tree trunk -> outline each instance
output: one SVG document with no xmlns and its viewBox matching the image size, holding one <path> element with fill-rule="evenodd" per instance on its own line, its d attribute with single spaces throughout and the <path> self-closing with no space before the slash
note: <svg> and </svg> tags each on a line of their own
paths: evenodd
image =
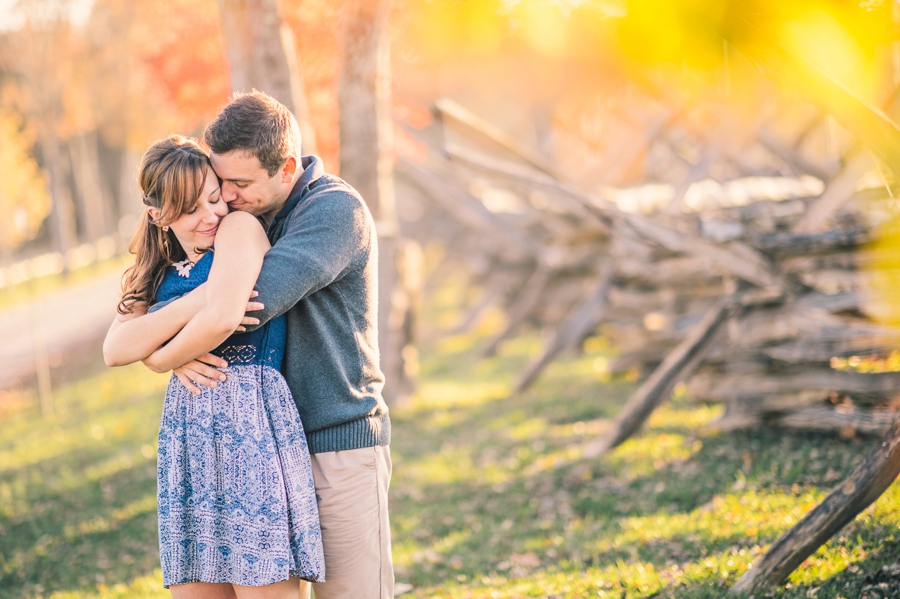
<svg viewBox="0 0 900 599">
<path fill-rule="evenodd" d="M 411 310 L 416 302 L 408 301 L 409 287 L 416 277 L 404 272 L 403 266 L 417 261 L 404 259 L 404 244 L 401 240 L 396 211 L 393 172 L 393 129 L 391 87 L 389 22 L 390 0 L 349 0 L 345 3 L 342 69 L 338 93 L 340 112 L 340 156 L 341 176 L 358 190 L 367 203 L 375 221 L 379 240 L 379 342 L 381 354 L 381 367 L 386 376 L 385 398 L 395 405 L 406 401 L 411 390 L 410 377 L 412 370 L 404 363 L 411 355 L 411 327 L 403 324 L 412 322 Z"/>
<path fill-rule="evenodd" d="M 141 154 L 129 148 L 124 148 L 122 152 L 118 186 L 118 212 L 120 216 L 116 229 L 127 246 L 134 232 L 138 219 L 145 208 L 141 201 L 141 194 L 137 179 L 137 175 L 140 162 Z"/>
<path fill-rule="evenodd" d="M 244 92 L 256 89 L 272 96 L 292 111 L 300 124 L 303 152 L 308 154 L 315 153 L 315 137 L 309 122 L 308 109 L 296 56 L 296 50 L 290 29 L 283 23 L 275 0 L 219 0 L 223 34 L 230 71 L 232 92 Z"/>
<path fill-rule="evenodd" d="M 73 137 L 68 144 L 69 154 L 71 159 L 72 171 L 78 198 L 78 206 L 86 237 L 86 241 L 94 242 L 110 233 L 113 229 L 112 224 L 113 218 L 102 188 L 96 131 Z"/>
<path fill-rule="evenodd" d="M 77 238 L 73 206 L 69 190 L 65 183 L 65 166 L 60 148 L 59 141 L 51 129 L 47 128 L 44 135 L 40 141 L 43 163 L 49 177 L 49 187 L 52 200 L 51 221 L 51 233 L 55 250 L 65 256 L 77 243 Z"/>
</svg>

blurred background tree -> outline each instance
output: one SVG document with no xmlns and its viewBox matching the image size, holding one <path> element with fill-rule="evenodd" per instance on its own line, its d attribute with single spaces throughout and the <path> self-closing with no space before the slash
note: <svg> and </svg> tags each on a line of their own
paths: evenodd
<svg viewBox="0 0 900 599">
<path fill-rule="evenodd" d="M 674 186 L 665 211 L 678 211 L 690 186 L 709 178 L 721 182 L 743 175 L 779 175 L 791 170 L 772 156 L 772 147 L 800 152 L 821 179 L 842 172 L 852 184 L 876 162 L 890 184 L 893 160 L 900 152 L 890 107 L 900 70 L 892 3 L 885 1 L 798 0 L 745 2 L 620 0 L 400 0 L 382 3 L 314 0 L 179 0 L 163 3 L 136 3 L 114 0 L 16 0 L 0 25 L 0 99 L 4 113 L 20 123 L 18 153 L 38 165 L 51 209 L 29 208 L 28 234 L 4 234 L 2 259 L 9 262 L 53 251 L 66 258 L 77 247 L 122 249 L 140 209 L 133 176 L 142 150 L 155 139 L 175 131 L 198 136 L 232 91 L 260 87 L 292 106 L 302 124 L 306 148 L 323 156 L 328 171 L 344 175 L 369 201 L 384 240 L 383 303 L 397 312 L 381 316 L 398 341 L 382 339 L 391 380 L 403 381 L 397 397 L 408 395 L 416 356 L 410 340 L 418 274 L 406 271 L 421 262 L 416 208 L 398 207 L 392 173 L 397 156 L 414 160 L 423 156 L 418 133 L 432 121 L 435 102 L 447 96 L 481 116 L 563 177 L 586 190 L 614 198 L 622 188 L 661 184 Z M 3 232 L 17 230 L 15 211 L 1 214 Z M 802 226 L 811 231 L 822 225 L 813 213 Z"/>
</svg>

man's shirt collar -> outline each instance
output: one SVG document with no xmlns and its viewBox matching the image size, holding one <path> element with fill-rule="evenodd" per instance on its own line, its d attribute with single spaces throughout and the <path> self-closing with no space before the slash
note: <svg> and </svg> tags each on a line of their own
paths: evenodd
<svg viewBox="0 0 900 599">
<path fill-rule="evenodd" d="M 293 210 L 303 197 L 308 188 L 317 180 L 325 175 L 324 167 L 321 159 L 314 155 L 300 157 L 300 161 L 303 171 L 294 186 L 284 206 L 273 219 L 269 227 L 270 232 L 277 223 L 288 215 Z"/>
</svg>

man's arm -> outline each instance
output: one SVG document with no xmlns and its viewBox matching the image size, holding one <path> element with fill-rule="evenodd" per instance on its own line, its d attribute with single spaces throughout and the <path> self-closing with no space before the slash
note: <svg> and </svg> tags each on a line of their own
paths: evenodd
<svg viewBox="0 0 900 599">
<path fill-rule="evenodd" d="M 247 305 L 246 298 L 250 295 L 269 243 L 258 221 L 247 213 L 235 212 L 225 217 L 220 224 L 216 239 L 216 249 L 209 277 L 205 285 L 206 302 L 202 309 L 198 311 L 173 339 L 149 356 L 144 362 L 152 371 L 163 372 L 179 367 L 207 353 L 219 345 L 241 326 Z"/>
<path fill-rule="evenodd" d="M 254 313 L 262 324 L 286 312 L 300 300 L 339 279 L 370 246 L 373 234 L 371 219 L 361 199 L 342 189 L 325 192 L 299 214 L 292 216 L 285 233 L 266 254 L 256 286 L 265 308 Z M 246 330 L 252 330 L 259 327 L 251 325 Z"/>
</svg>

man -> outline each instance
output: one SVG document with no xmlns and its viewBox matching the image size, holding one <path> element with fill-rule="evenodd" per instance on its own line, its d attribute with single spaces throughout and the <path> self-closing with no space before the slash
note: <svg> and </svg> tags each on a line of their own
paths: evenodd
<svg viewBox="0 0 900 599">
<path fill-rule="evenodd" d="M 382 395 L 383 377 L 378 364 L 377 327 L 377 240 L 372 217 L 358 193 L 342 179 L 325 173 L 320 159 L 314 156 L 300 157 L 299 124 L 287 108 L 264 93 L 237 94 L 206 129 L 205 140 L 210 149 L 212 165 L 221 182 L 222 196 L 232 209 L 250 212 L 262 221 L 273 246 L 266 256 L 257 284 L 262 309 L 251 313 L 260 321 L 247 329 L 286 313 L 287 339 L 283 371 L 303 421 L 312 460 L 325 554 L 326 582 L 315 586 L 316 599 L 344 598 L 357 599 L 393 597 L 393 581 L 387 501 L 391 464 L 389 449 L 390 421 Z M 225 366 L 224 360 L 208 354 L 184 357 L 186 363 L 175 372 L 187 387 L 196 390 L 194 383 L 213 387 L 224 375 L 211 366 Z M 175 302 L 150 316 L 158 320 L 168 318 L 168 327 L 182 325 L 191 310 Z"/>
</svg>

